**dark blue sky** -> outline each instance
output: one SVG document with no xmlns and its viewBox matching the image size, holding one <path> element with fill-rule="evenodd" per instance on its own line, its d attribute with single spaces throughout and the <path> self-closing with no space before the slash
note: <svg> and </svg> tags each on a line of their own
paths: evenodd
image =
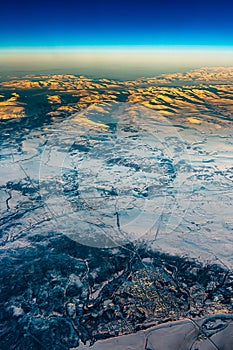
<svg viewBox="0 0 233 350">
<path fill-rule="evenodd" d="M 0 13 L 0 47 L 35 47 L 66 46 L 101 46 L 124 45 L 192 45 L 233 46 L 233 1 L 214 1 L 206 0 L 189 1 L 153 0 L 129 1 L 125 0 L 111 1 L 90 1 L 84 0 L 50 1 L 18 0 L 8 1 L 4 0 L 1 4 Z"/>
</svg>

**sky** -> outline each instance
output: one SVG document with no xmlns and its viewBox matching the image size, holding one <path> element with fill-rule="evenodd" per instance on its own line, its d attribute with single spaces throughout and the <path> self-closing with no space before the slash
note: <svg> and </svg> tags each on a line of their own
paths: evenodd
<svg viewBox="0 0 233 350">
<path fill-rule="evenodd" d="M 72 0 L 63 1 L 47 0 L 12 0 L 1 2 L 0 15 L 0 69 L 16 70 L 55 69 L 73 69 L 78 68 L 81 73 L 98 71 L 100 76 L 104 71 L 112 75 L 118 70 L 136 71 L 136 75 L 149 75 L 153 73 L 186 69 L 204 66 L 233 66 L 233 23 L 232 19 L 233 7 L 233 1 L 198 0 L 194 1 L 166 0 L 122 0 L 114 1 Z"/>
<path fill-rule="evenodd" d="M 86 0 L 69 0 L 65 1 L 45 0 L 13 0 L 1 2 L 0 21 L 0 47 L 41 47 L 76 46 L 151 45 L 196 45 L 233 46 L 233 23 L 232 19 L 233 7 L 233 1 L 198 0 L 194 1 L 166 0 L 144 0 L 139 1 L 125 0 L 102 0 L 98 1 Z"/>
</svg>

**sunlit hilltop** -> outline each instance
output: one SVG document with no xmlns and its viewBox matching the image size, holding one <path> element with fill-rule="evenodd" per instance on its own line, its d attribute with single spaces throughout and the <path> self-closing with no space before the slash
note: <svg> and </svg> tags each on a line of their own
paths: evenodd
<svg viewBox="0 0 233 350">
<path fill-rule="evenodd" d="M 82 76 L 65 74 L 47 75 L 42 75 L 30 74 L 19 78 L 13 77 L 7 81 L 2 78 L 0 85 L 2 93 L 0 101 L 2 119 L 22 117 L 28 113 L 25 112 L 26 104 L 24 97 L 27 90 L 33 95 L 37 96 L 38 102 L 41 98 L 47 106 L 49 115 L 54 117 L 68 115 L 79 111 L 93 104 L 99 103 L 122 102 L 139 103 L 164 115 L 186 124 L 194 124 L 201 127 L 207 123 L 209 128 L 211 126 L 220 128 L 226 126 L 233 110 L 233 68 L 215 67 L 217 68 L 203 68 L 182 73 L 169 73 L 156 76 L 152 78 L 143 78 L 135 80 L 119 81 L 105 78 L 95 79 Z M 27 111 L 32 108 L 28 102 Z M 15 91 L 10 96 L 8 91 Z"/>
</svg>

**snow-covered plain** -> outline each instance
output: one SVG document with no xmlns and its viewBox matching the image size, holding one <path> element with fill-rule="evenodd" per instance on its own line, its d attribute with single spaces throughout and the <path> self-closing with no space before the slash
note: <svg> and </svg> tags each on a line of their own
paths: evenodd
<svg viewBox="0 0 233 350">
<path fill-rule="evenodd" d="M 163 332 L 172 331 L 165 341 L 179 341 L 190 327 L 192 336 L 181 343 L 184 350 L 189 349 L 189 341 L 203 349 L 214 347 L 213 343 L 228 346 L 223 334 L 232 335 L 232 276 L 233 222 L 232 216 L 233 172 L 232 112 L 233 108 L 232 70 L 220 68 L 132 81 L 119 82 L 102 79 L 98 81 L 69 75 L 30 77 L 0 83 L 2 90 L 0 105 L 2 115 L 0 200 L 1 220 L 1 260 L 0 264 L 2 293 L 0 302 L 2 310 L 0 320 L 3 331 L 0 335 L 3 350 L 13 348 L 25 349 L 34 348 L 69 349 L 86 348 L 89 341 L 129 334 L 164 322 L 184 319 L 179 323 L 138 333 L 133 340 L 129 337 L 97 343 L 94 347 L 130 346 L 129 341 L 140 343 L 147 339 L 150 348 L 163 342 Z M 205 340 L 200 342 L 198 335 L 200 331 Z M 214 317 L 209 321 L 208 314 Z"/>
</svg>

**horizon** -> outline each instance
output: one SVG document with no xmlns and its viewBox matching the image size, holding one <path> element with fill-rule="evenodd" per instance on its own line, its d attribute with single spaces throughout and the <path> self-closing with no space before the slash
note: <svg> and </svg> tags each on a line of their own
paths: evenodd
<svg viewBox="0 0 233 350">
<path fill-rule="evenodd" d="M 27 0 L 18 1 L 13 0 L 9 3 L 1 4 L 0 23 L 0 31 L 2 35 L 0 43 L 0 69 L 3 74 L 10 71 L 23 71 L 27 72 L 40 71 L 57 71 L 97 77 L 103 76 L 111 78 L 124 79 L 130 79 L 170 72 L 186 71 L 207 66 L 232 66 L 233 58 L 233 29 L 231 15 L 233 8 L 233 4 L 224 1 L 216 3 L 209 0 L 204 1 L 198 0 L 194 3 L 187 3 L 181 0 L 176 1 L 168 0 L 164 2 L 157 0 L 146 0 L 143 5 L 138 1 L 126 1 L 110 2 L 103 0 L 98 2 L 91 0 L 87 3 L 71 0 L 65 5 L 63 1 L 53 0 L 34 2 Z"/>
<path fill-rule="evenodd" d="M 233 47 L 187 46 L 135 46 L 127 47 L 123 46 L 87 47 L 84 46 L 80 47 L 32 48 L 0 48 L 0 64 L 1 74 L 12 72 L 36 73 L 45 71 L 76 74 L 94 77 L 102 77 L 121 79 L 136 79 L 144 76 L 147 77 L 164 73 L 183 72 L 204 67 L 231 67 L 233 60 Z"/>
</svg>

